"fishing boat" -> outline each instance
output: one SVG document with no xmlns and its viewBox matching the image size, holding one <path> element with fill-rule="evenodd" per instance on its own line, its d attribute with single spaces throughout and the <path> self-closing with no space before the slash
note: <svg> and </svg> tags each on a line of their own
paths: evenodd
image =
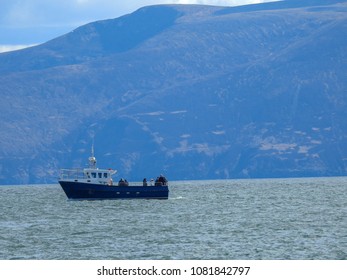
<svg viewBox="0 0 347 280">
<path fill-rule="evenodd" d="M 118 182 L 114 182 L 112 177 L 117 173 L 117 170 L 109 169 L 100 169 L 96 167 L 96 159 L 94 155 L 94 150 L 92 147 L 92 153 L 89 159 L 89 167 L 81 169 L 61 169 L 59 179 L 59 183 L 66 195 L 70 199 L 88 200 L 99 199 L 168 199 L 169 191 L 168 186 L 168 182 L 164 175 L 160 175 L 154 182 L 153 178 L 149 183 L 145 178 L 141 184 L 131 184 L 126 180 L 122 178 Z"/>
</svg>

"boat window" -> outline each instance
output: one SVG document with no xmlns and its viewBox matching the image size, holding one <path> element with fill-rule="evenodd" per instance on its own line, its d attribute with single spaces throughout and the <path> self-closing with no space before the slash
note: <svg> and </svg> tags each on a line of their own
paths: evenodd
<svg viewBox="0 0 347 280">
<path fill-rule="evenodd" d="M 96 178 L 96 174 L 97 173 L 93 172 L 91 174 L 93 178 Z"/>
<path fill-rule="evenodd" d="M 102 173 L 98 173 L 98 177 L 101 178 L 102 178 Z"/>
<path fill-rule="evenodd" d="M 104 173 L 104 178 L 107 178 L 108 177 L 108 173 Z"/>
</svg>

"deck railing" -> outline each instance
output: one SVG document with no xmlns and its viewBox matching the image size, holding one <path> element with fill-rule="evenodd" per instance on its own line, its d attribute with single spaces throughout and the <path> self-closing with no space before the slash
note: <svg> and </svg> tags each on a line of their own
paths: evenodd
<svg viewBox="0 0 347 280">
<path fill-rule="evenodd" d="M 83 173 L 83 169 L 79 169 L 78 168 L 74 169 L 61 169 L 60 172 L 60 179 L 85 179 L 87 178 L 84 172 Z"/>
</svg>

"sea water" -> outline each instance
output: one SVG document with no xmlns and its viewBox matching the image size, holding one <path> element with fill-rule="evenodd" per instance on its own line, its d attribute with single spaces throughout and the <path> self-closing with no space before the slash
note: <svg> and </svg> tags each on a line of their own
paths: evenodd
<svg viewBox="0 0 347 280">
<path fill-rule="evenodd" d="M 242 180 L 188 181 L 170 182 L 170 194 L 168 200 L 120 200 L 74 201 L 68 200 L 59 185 L 0 186 L 0 259 L 128 259 L 256 259 L 347 259 L 347 177 L 333 178 L 280 179 Z"/>
</svg>

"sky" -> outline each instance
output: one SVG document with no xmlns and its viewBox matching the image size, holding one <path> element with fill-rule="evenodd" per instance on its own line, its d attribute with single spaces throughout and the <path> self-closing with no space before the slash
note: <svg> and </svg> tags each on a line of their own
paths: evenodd
<svg viewBox="0 0 347 280">
<path fill-rule="evenodd" d="M 114 18 L 130 13 L 144 6 L 160 4 L 201 4 L 221 6 L 233 6 L 269 2 L 275 0 L 0 0 L 0 52 L 10 51 L 42 43 L 69 32 L 82 25 L 91 22 L 99 20 Z"/>
</svg>

